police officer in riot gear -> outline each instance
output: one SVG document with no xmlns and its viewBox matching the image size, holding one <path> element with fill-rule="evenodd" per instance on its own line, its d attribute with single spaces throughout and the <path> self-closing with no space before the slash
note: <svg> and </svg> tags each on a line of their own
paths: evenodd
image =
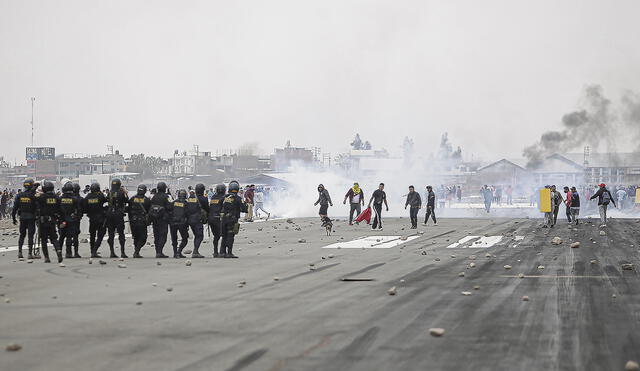
<svg viewBox="0 0 640 371">
<path fill-rule="evenodd" d="M 110 249 L 110 257 L 115 258 L 119 257 L 115 254 L 114 245 L 115 234 L 117 230 L 121 251 L 121 258 L 127 258 L 125 251 L 125 229 L 124 218 L 128 201 L 126 193 L 122 190 L 120 179 L 114 178 L 111 183 L 111 188 L 107 198 L 106 224 L 108 233 L 108 242 Z"/>
<path fill-rule="evenodd" d="M 61 214 L 60 205 L 60 199 L 54 194 L 54 185 L 49 181 L 44 181 L 42 188 L 43 193 L 37 196 L 36 197 L 36 201 L 38 213 L 40 220 L 40 235 L 42 252 L 44 256 L 44 263 L 50 263 L 47 244 L 49 240 L 54 247 L 58 258 L 58 263 L 63 261 L 62 251 L 58 241 L 56 230 L 56 226 Z"/>
<path fill-rule="evenodd" d="M 204 231 L 203 224 L 206 224 L 208 220 L 209 205 L 208 200 L 204 195 L 205 188 L 204 184 L 197 184 L 195 187 L 195 195 L 190 195 L 187 201 L 187 222 L 194 235 L 194 247 L 192 255 L 192 258 L 204 258 L 204 256 L 199 253 L 199 249 L 204 237 Z"/>
<path fill-rule="evenodd" d="M 156 189 L 156 194 L 151 199 L 151 207 L 149 212 L 153 225 L 154 242 L 156 251 L 156 258 L 169 258 L 163 252 L 164 245 L 166 244 L 169 224 L 169 216 L 167 211 L 169 208 L 171 203 L 169 199 L 169 195 L 167 193 L 167 185 L 163 182 L 158 182 Z"/>
<path fill-rule="evenodd" d="M 83 210 L 89 218 L 89 228 L 91 257 L 94 258 L 99 258 L 98 250 L 106 232 L 106 214 L 105 203 L 107 203 L 107 199 L 101 189 L 99 183 L 93 183 L 90 187 L 90 191 L 83 200 Z"/>
<path fill-rule="evenodd" d="M 140 254 L 141 249 L 146 243 L 148 234 L 147 229 L 149 222 L 149 218 L 148 214 L 151 206 L 151 201 L 146 195 L 147 189 L 146 185 L 140 184 L 137 189 L 137 194 L 130 199 L 128 205 L 128 212 L 130 225 L 134 243 L 134 251 L 133 258 L 143 258 Z"/>
<path fill-rule="evenodd" d="M 36 221 L 36 199 L 35 194 L 38 184 L 34 183 L 33 179 L 29 178 L 23 182 L 24 190 L 16 195 L 12 212 L 13 225 L 17 224 L 16 214 L 18 214 L 20 219 L 18 249 L 18 258 L 23 258 L 22 250 L 25 237 L 28 235 L 28 259 L 33 259 L 34 236 Z"/>
<path fill-rule="evenodd" d="M 239 231 L 239 221 L 241 211 L 245 213 L 249 210 L 247 206 L 242 200 L 238 193 L 240 187 L 238 181 L 233 181 L 229 183 L 229 192 L 225 197 L 223 201 L 222 212 L 222 253 L 224 258 L 238 258 L 233 253 L 233 247 L 235 236 Z"/>
<path fill-rule="evenodd" d="M 221 213 L 226 191 L 226 186 L 223 184 L 218 184 L 215 189 L 215 193 L 209 203 L 209 210 L 208 219 L 210 231 L 213 235 L 213 243 L 214 247 L 213 258 L 219 258 L 223 257 L 218 250 L 218 245 L 222 232 Z"/>
<path fill-rule="evenodd" d="M 173 258 L 185 258 L 182 252 L 188 242 L 189 234 L 188 234 L 187 211 L 187 192 L 184 190 L 179 190 L 177 194 L 177 199 L 170 203 L 168 210 L 171 240 L 173 251 Z M 182 240 L 178 246 L 178 232 Z"/>
<path fill-rule="evenodd" d="M 73 183 L 73 192 L 78 201 L 80 211 L 76 225 L 75 229 L 76 235 L 73 241 L 73 246 L 76 253 L 77 257 L 81 257 L 77 253 L 79 246 L 79 237 L 81 230 L 80 231 L 81 220 L 83 215 L 82 208 L 83 204 L 82 203 L 82 197 L 80 193 L 81 188 L 78 183 Z"/>
<path fill-rule="evenodd" d="M 74 193 L 74 188 L 72 182 L 67 182 L 62 189 L 63 193 L 59 200 L 60 202 L 61 220 L 59 222 L 59 230 L 60 236 L 59 243 L 61 247 L 64 246 L 66 240 L 66 251 L 65 258 L 80 258 L 78 251 L 77 237 L 76 228 L 79 228 L 79 217 L 82 213 L 79 199 Z M 72 246 L 76 250 L 72 254 Z"/>
</svg>

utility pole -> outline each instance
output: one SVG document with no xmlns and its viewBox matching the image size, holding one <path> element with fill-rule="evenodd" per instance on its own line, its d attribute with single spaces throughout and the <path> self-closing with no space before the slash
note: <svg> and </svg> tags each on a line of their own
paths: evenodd
<svg viewBox="0 0 640 371">
<path fill-rule="evenodd" d="M 30 98 L 31 102 L 31 145 L 33 148 L 34 144 L 34 107 L 35 97 L 32 97 Z"/>
</svg>

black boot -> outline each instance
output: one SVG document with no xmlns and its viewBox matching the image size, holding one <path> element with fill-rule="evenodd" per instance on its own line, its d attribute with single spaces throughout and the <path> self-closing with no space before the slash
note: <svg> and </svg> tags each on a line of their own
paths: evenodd
<svg viewBox="0 0 640 371">
<path fill-rule="evenodd" d="M 133 258 L 143 258 L 140 254 L 141 247 L 135 247 L 134 251 Z"/>
<path fill-rule="evenodd" d="M 163 255 L 162 249 L 161 249 L 157 247 L 156 248 L 156 258 L 168 258 L 168 256 L 164 254 Z"/>
<path fill-rule="evenodd" d="M 118 257 L 115 253 L 115 251 L 113 247 L 114 246 L 110 246 L 110 258 L 118 258 Z"/>
<path fill-rule="evenodd" d="M 42 253 L 44 257 L 44 263 L 49 263 L 51 262 L 49 258 L 48 249 L 48 247 L 47 246 L 43 246 L 42 249 Z"/>
<path fill-rule="evenodd" d="M 70 259 L 68 258 L 73 258 L 72 249 L 71 251 L 71 246 L 68 246 L 66 247 L 65 258 Z"/>
<path fill-rule="evenodd" d="M 30 246 L 28 249 L 28 259 L 34 259 L 33 252 L 33 247 Z"/>
<path fill-rule="evenodd" d="M 63 260 L 62 249 L 56 249 L 56 253 L 58 258 L 58 263 L 62 263 Z"/>
<path fill-rule="evenodd" d="M 22 246 L 19 246 L 18 253 L 18 257 L 19 259 L 23 259 L 23 257 Z"/>
<path fill-rule="evenodd" d="M 216 245 L 218 244 L 214 245 L 214 249 L 213 256 L 215 258 L 219 258 L 221 257 L 218 251 L 218 246 Z"/>
<path fill-rule="evenodd" d="M 124 258 L 128 258 L 128 257 L 125 253 L 125 249 L 123 245 L 121 248 L 121 256 L 119 257 Z"/>
<path fill-rule="evenodd" d="M 79 248 L 80 247 L 76 246 L 74 248 L 74 256 L 72 257 L 77 258 L 81 258 L 81 257 L 78 252 Z"/>
<path fill-rule="evenodd" d="M 199 248 L 194 248 L 194 250 L 191 257 L 194 258 L 204 258 L 204 256 L 199 253 Z"/>
<path fill-rule="evenodd" d="M 177 246 L 173 246 L 173 258 L 177 259 L 180 258 Z"/>
<path fill-rule="evenodd" d="M 232 251 L 233 248 L 232 247 L 228 247 L 227 249 L 228 251 L 225 255 L 224 257 L 227 258 L 239 258 L 233 254 Z"/>
</svg>

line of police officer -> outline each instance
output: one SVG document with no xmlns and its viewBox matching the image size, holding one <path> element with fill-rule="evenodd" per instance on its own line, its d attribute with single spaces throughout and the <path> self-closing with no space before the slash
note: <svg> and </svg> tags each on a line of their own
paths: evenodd
<svg viewBox="0 0 640 371">
<path fill-rule="evenodd" d="M 207 225 L 213 235 L 214 258 L 238 258 L 233 253 L 234 239 L 239 230 L 240 212 L 247 213 L 247 206 L 238 195 L 239 185 L 237 181 L 230 182 L 228 194 L 224 184 L 217 185 L 215 194 L 210 201 L 204 194 L 205 187 L 202 183 L 195 186 L 195 195 L 188 195 L 185 190 L 178 191 L 177 198 L 172 201 L 167 193 L 167 185 L 163 182 L 158 183 L 155 193 L 151 199 L 146 196 L 147 188 L 144 184 L 138 186 L 136 195 L 129 199 L 119 179 L 113 179 L 107 196 L 102 192 L 99 183 L 93 183 L 85 198 L 80 197 L 80 186 L 69 182 L 64 185 L 60 198 L 54 192 L 54 184 L 48 181 L 43 182 L 41 194 L 37 192 L 39 184 L 27 178 L 23 183 L 24 191 L 17 194 L 13 211 L 13 222 L 17 225 L 16 213 L 20 217 L 18 256 L 23 259 L 23 241 L 28 237 L 28 259 L 34 259 L 34 235 L 37 223 L 45 262 L 50 262 L 47 245 L 49 241 L 54 247 L 60 263 L 63 259 L 62 246 L 66 241 L 66 258 L 80 258 L 78 251 L 79 244 L 80 220 L 85 213 L 89 219 L 89 237 L 91 257 L 100 257 L 98 250 L 106 233 L 111 258 L 117 258 L 114 247 L 116 232 L 119 239 L 121 257 L 126 259 L 125 248 L 125 215 L 128 214 L 134 245 L 134 258 L 142 258 L 140 252 L 147 240 L 147 227 L 151 224 L 153 229 L 156 258 L 167 258 L 163 251 L 170 230 L 174 258 L 183 258 L 182 250 L 187 246 L 190 228 L 194 235 L 194 246 L 192 258 L 203 258 L 199 251 L 204 235 L 203 225 Z M 182 239 L 178 245 L 178 233 Z M 59 240 L 56 230 L 60 232 Z"/>
</svg>

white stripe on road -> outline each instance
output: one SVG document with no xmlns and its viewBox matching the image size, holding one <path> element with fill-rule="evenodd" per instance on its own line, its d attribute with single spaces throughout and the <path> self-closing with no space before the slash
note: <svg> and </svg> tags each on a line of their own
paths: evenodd
<svg viewBox="0 0 640 371">
<path fill-rule="evenodd" d="M 325 246 L 322 248 L 340 248 L 338 249 L 346 248 L 375 249 L 395 247 L 418 238 L 421 236 L 410 236 L 403 240 L 402 236 L 367 236 L 355 240 L 335 243 L 330 245 Z"/>
</svg>

